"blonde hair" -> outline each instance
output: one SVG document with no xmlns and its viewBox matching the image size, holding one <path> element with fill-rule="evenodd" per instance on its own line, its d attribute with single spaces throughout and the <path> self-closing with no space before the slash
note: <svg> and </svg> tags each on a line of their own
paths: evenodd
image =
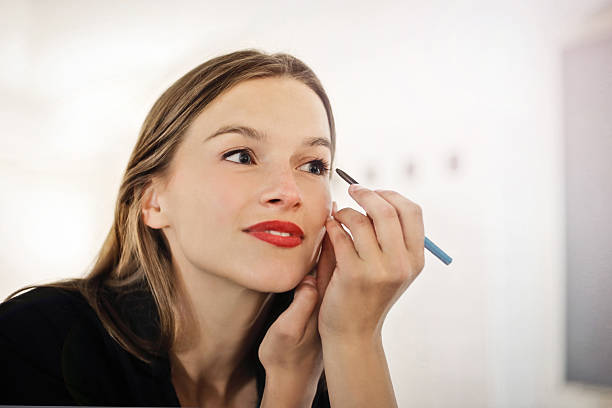
<svg viewBox="0 0 612 408">
<path fill-rule="evenodd" d="M 313 71 L 300 60 L 286 53 L 267 54 L 253 49 L 246 49 L 213 58 L 192 69 L 168 88 L 154 104 L 145 119 L 121 182 L 112 226 L 89 274 L 85 278 L 69 279 L 43 285 L 30 285 L 13 292 L 6 300 L 27 289 L 43 286 L 75 290 L 79 291 L 95 311 L 108 333 L 126 350 L 143 361 L 150 364 L 152 358 L 167 353 L 174 341 L 176 323 L 173 308 L 176 291 L 171 271 L 171 255 L 169 246 L 161 230 L 149 228 L 143 222 L 141 201 L 143 193 L 153 176 L 165 174 L 168 170 L 173 156 L 187 129 L 200 112 L 221 93 L 245 80 L 269 77 L 289 77 L 300 81 L 312 89 L 320 98 L 327 113 L 331 138 L 332 168 L 335 151 L 335 124 L 330 103 L 323 87 Z M 110 298 L 111 291 L 123 296 L 140 291 L 152 294 L 158 315 L 158 338 L 153 340 L 135 334 L 121 318 Z M 289 303 L 286 299 L 278 304 L 286 308 Z M 279 309 L 270 315 L 278 316 Z"/>
</svg>

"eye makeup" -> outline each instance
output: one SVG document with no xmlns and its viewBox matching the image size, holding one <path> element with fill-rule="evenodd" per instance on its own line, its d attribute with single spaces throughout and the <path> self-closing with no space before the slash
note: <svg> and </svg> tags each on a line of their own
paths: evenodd
<svg viewBox="0 0 612 408">
<path fill-rule="evenodd" d="M 425 236 L 425 248 L 428 250 L 445 264 L 448 265 L 452 262 L 452 258 L 449 256 L 441 249 Z M 336 169 L 336 173 L 349 184 L 360 184 L 345 172 L 337 168 Z"/>
<path fill-rule="evenodd" d="M 307 164 L 315 164 L 319 170 L 318 174 L 313 173 L 311 174 L 318 176 L 326 176 L 329 172 L 329 163 L 323 158 L 316 158 L 306 163 Z M 245 147 L 232 150 L 223 154 L 222 155 L 222 159 L 226 159 L 239 153 L 247 153 L 249 158 L 251 159 L 251 163 L 237 162 L 233 162 L 239 164 L 252 165 L 252 157 L 254 157 L 254 152 L 250 149 Z"/>
</svg>

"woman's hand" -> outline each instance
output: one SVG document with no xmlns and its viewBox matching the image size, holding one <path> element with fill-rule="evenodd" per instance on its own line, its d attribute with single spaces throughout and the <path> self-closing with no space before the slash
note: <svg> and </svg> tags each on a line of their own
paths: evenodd
<svg viewBox="0 0 612 408">
<path fill-rule="evenodd" d="M 296 287 L 293 301 L 289 306 L 270 327 L 260 345 L 258 352 L 259 358 L 266 371 L 266 382 L 261 407 L 310 407 L 315 396 L 318 382 L 323 370 L 323 364 L 321 340 L 317 328 L 317 317 L 320 304 L 314 276 L 306 275 L 302 282 Z"/>
<path fill-rule="evenodd" d="M 320 268 L 317 276 L 319 291 L 323 296 L 318 318 L 319 333 L 324 342 L 327 337 L 347 340 L 352 339 L 372 338 L 381 335 L 383 322 L 390 308 L 424 268 L 424 228 L 421 208 L 397 192 L 379 190 L 373 191 L 355 184 L 349 187 L 349 193 L 366 212 L 367 216 L 351 208 L 345 208 L 334 213 L 334 218 L 326 221 L 327 234 L 333 246 L 333 255 L 328 255 L 326 262 L 330 265 L 336 261 L 335 268 Z M 347 226 L 353 238 L 343 229 L 340 223 Z"/>
</svg>

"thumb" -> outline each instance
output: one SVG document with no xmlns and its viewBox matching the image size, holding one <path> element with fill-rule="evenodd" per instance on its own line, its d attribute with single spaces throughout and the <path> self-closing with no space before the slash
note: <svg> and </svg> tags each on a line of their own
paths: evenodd
<svg viewBox="0 0 612 408">
<path fill-rule="evenodd" d="M 281 333 L 301 340 L 305 332 L 307 324 L 316 306 L 318 299 L 318 294 L 314 277 L 307 275 L 295 290 L 293 300 L 287 309 L 279 316 L 274 324 L 278 328 Z"/>
</svg>

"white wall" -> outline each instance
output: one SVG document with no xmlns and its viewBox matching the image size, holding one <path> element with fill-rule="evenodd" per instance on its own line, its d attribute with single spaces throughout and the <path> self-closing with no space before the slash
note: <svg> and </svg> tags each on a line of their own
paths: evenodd
<svg viewBox="0 0 612 408">
<path fill-rule="evenodd" d="M 142 1 L 120 2 L 0 2 L 0 125 L 0 294 L 3 298 L 18 287 L 86 273 L 110 226 L 119 182 L 145 113 L 164 89 L 189 69 L 215 55 L 246 47 L 289 52 L 303 59 L 319 75 L 331 99 L 337 123 L 337 164 L 366 186 L 394 189 L 424 207 L 426 234 L 455 259 L 446 267 L 427 252 L 426 268 L 392 310 L 384 329 L 384 342 L 398 399 L 401 407 L 598 407 L 612 404 L 612 390 L 564 383 L 564 304 L 561 75 L 560 50 L 580 33 L 606 1 L 443 1 L 439 1 L 311 3 L 307 6 L 273 3 L 185 2 L 175 5 Z M 339 207 L 357 207 L 346 192 L 347 185 L 336 177 L 333 188 Z M 459 168 L 451 170 L 451 158 L 456 155 Z M 410 162 L 415 168 L 412 176 L 405 170 Z"/>
</svg>

